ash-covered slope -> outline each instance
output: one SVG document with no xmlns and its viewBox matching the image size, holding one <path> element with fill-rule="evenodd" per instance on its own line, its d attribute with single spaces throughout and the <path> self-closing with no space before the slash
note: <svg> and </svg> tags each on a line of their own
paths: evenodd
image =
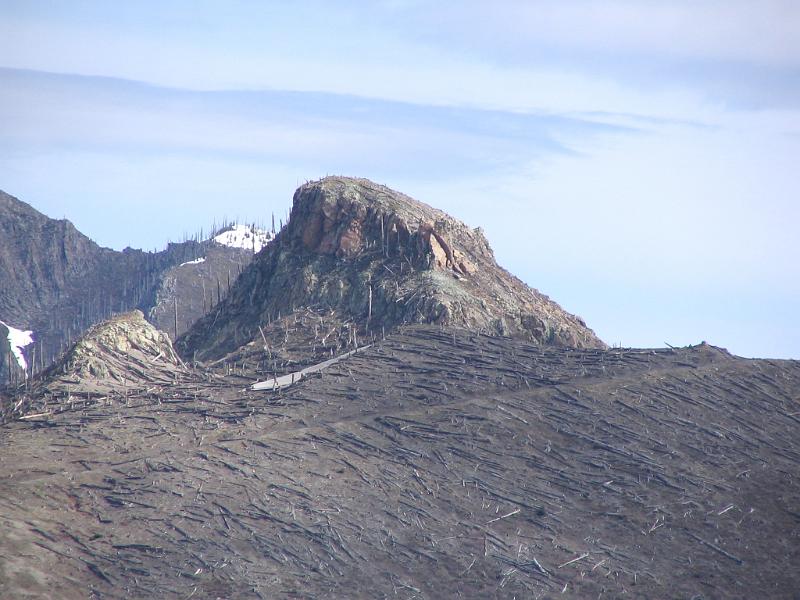
<svg viewBox="0 0 800 600">
<path fill-rule="evenodd" d="M 203 243 L 203 256 L 178 264 L 163 271 L 159 279 L 152 302 L 146 307 L 142 307 L 146 312 L 147 319 L 159 329 L 168 333 L 175 338 L 187 331 L 191 325 L 219 303 L 229 291 L 232 284 L 253 257 L 253 251 L 245 248 Z"/>
<path fill-rule="evenodd" d="M 121 252 L 101 247 L 80 232 L 68 220 L 54 220 L 4 192 L 0 193 L 0 320 L 17 329 L 33 331 L 34 342 L 24 349 L 28 370 L 38 371 L 48 366 L 60 352 L 92 325 L 118 312 L 139 308 L 149 315 L 159 327 L 174 334 L 174 303 L 179 305 L 179 334 L 218 301 L 232 272 L 234 278 L 253 257 L 252 244 L 237 247 L 208 240 L 201 242 L 193 241 L 171 244 L 162 252 L 146 252 L 128 248 Z M 26 374 L 15 362 L 10 364 L 0 342 L 0 383 L 23 380 Z M 207 256 L 211 256 L 202 269 L 194 270 L 179 265 Z M 208 289 L 206 305 L 194 292 L 195 283 Z M 184 285 L 180 275 L 186 271 L 191 271 Z"/>
<path fill-rule="evenodd" d="M 329 177 L 300 187 L 296 193 L 289 223 L 243 273 L 225 301 L 178 341 L 179 352 L 204 360 L 218 358 L 259 337 L 258 327 L 305 306 L 330 311 L 343 320 L 352 320 L 362 332 L 380 332 L 402 323 L 429 323 L 467 327 L 474 330 L 496 334 L 521 336 L 539 343 L 575 347 L 601 347 L 605 346 L 581 319 L 564 311 L 560 306 L 499 267 L 481 229 L 473 229 L 445 213 L 388 188 L 363 179 Z"/>
<path fill-rule="evenodd" d="M 152 385 L 71 411 L 30 417 L 0 427 L 0 597 L 234 599 L 354 598 L 742 598 L 795 599 L 800 585 L 800 488 L 799 361 L 743 360 L 706 345 L 686 349 L 634 350 L 566 349 L 431 325 L 404 326 L 363 351 L 278 393 L 249 391 L 238 377 Z"/>
</svg>

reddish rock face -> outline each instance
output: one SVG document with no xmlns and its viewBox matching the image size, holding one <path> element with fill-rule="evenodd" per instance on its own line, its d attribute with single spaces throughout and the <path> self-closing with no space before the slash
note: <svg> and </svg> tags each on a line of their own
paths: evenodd
<svg viewBox="0 0 800 600">
<path fill-rule="evenodd" d="M 338 246 L 336 253 L 336 257 L 348 257 L 355 256 L 363 247 L 362 231 L 360 222 L 353 220 L 341 235 L 338 241 Z"/>
<path fill-rule="evenodd" d="M 301 235 L 303 244 L 307 250 L 321 254 L 334 255 L 340 258 L 348 258 L 356 255 L 364 248 L 363 227 L 363 221 L 366 216 L 366 211 L 362 205 L 345 197 L 333 198 L 319 193 L 306 208 L 304 216 Z"/>
<path fill-rule="evenodd" d="M 302 232 L 302 238 L 304 246 L 309 250 L 314 251 L 318 250 L 323 234 L 323 227 L 324 215 L 320 212 L 315 212 L 309 216 Z"/>
<path fill-rule="evenodd" d="M 442 226 L 441 219 L 434 222 L 419 221 L 415 233 L 401 216 L 389 210 L 370 210 L 363 204 L 363 200 L 344 196 L 334 197 L 318 194 L 305 208 L 300 233 L 303 245 L 307 250 L 320 254 L 333 255 L 339 258 L 352 258 L 371 247 L 389 249 L 407 246 L 411 236 L 415 237 L 416 241 L 413 254 L 429 268 L 437 270 L 450 270 L 462 275 L 474 273 L 475 267 L 462 252 L 453 250 L 443 234 L 437 231 L 437 226 Z"/>
<path fill-rule="evenodd" d="M 448 258 L 447 253 L 442 245 L 439 243 L 434 235 L 428 235 L 427 240 L 428 249 L 429 249 L 434 258 L 432 267 L 440 269 L 445 269 L 450 266 L 450 262 Z"/>
<path fill-rule="evenodd" d="M 366 277 L 374 282 L 401 272 L 403 281 L 385 282 L 384 289 L 419 286 L 424 273 L 440 273 L 442 288 L 432 288 L 416 295 L 421 305 L 414 307 L 414 318 L 430 321 L 463 321 L 471 326 L 513 334 L 519 332 L 541 342 L 580 346 L 603 346 L 581 320 L 512 276 L 497 265 L 490 247 L 481 229 L 472 229 L 449 215 L 397 192 L 363 179 L 330 177 L 302 187 L 296 192 L 287 238 L 301 239 L 304 249 L 345 260 L 369 258 Z M 405 306 L 405 294 L 389 302 Z M 405 273 L 404 267 L 410 267 L 413 275 Z"/>
</svg>

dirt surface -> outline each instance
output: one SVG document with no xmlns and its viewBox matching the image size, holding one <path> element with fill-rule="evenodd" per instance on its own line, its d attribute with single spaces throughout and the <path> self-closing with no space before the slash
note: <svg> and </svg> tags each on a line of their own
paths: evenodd
<svg viewBox="0 0 800 600">
<path fill-rule="evenodd" d="M 215 598 L 797 598 L 800 575 L 800 362 L 743 360 L 707 345 L 677 350 L 562 349 L 421 324 L 378 338 L 372 347 L 277 393 L 248 391 L 256 368 L 185 371 L 178 382 L 153 381 L 125 394 L 118 387 L 64 412 L 8 423 L 0 429 L 0 597 L 23 598 Z"/>
</svg>

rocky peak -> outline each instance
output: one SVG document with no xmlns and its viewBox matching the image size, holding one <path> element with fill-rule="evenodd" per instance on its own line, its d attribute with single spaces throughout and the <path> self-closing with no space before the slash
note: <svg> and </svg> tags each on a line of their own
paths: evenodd
<svg viewBox="0 0 800 600">
<path fill-rule="evenodd" d="M 134 310 L 115 316 L 92 327 L 52 366 L 39 379 L 49 388 L 69 387 L 72 391 L 84 389 L 91 390 L 111 390 L 150 385 L 155 382 L 172 382 L 175 373 L 183 369 L 183 363 L 177 355 L 167 334 L 158 330 L 145 319 L 142 311 Z"/>
<path fill-rule="evenodd" d="M 473 254 L 493 261 L 493 254 L 480 229 L 472 229 L 443 212 L 395 191 L 367 180 L 338 177 L 329 177 L 320 181 L 303 185 L 295 193 L 291 219 L 286 232 L 287 237 L 301 240 L 305 250 L 346 259 L 377 249 L 386 257 L 399 256 L 411 259 L 420 268 L 449 269 L 458 274 L 466 274 L 475 270 L 475 265 L 468 257 Z"/>
<path fill-rule="evenodd" d="M 177 342 L 178 350 L 186 356 L 202 359 L 218 358 L 259 336 L 259 327 L 303 307 L 322 309 L 367 331 L 386 330 L 404 323 L 434 323 L 502 335 L 522 336 L 538 343 L 580 347 L 600 347 L 605 346 L 583 322 L 497 265 L 487 240 L 480 229 L 474 229 L 443 212 L 386 187 L 364 179 L 330 177 L 301 186 L 296 192 L 289 223 L 245 271 L 224 301 Z"/>
</svg>

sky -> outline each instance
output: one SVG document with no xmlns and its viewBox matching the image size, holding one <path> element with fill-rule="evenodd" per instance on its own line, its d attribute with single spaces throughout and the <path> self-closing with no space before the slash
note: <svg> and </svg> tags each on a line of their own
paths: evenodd
<svg viewBox="0 0 800 600">
<path fill-rule="evenodd" d="M 266 223 L 286 216 L 296 186 L 329 174 L 366 176 L 484 228 L 500 264 L 583 319 L 609 344 L 640 347 L 684 346 L 705 340 L 744 357 L 800 358 L 800 203 L 797 198 L 800 137 L 800 3 L 793 0 L 604 0 L 427 2 L 422 0 L 348 1 L 143 1 L 135 2 L 0 0 L 0 188 L 54 218 L 66 218 L 102 246 L 154 249 L 227 219 Z"/>
</svg>

